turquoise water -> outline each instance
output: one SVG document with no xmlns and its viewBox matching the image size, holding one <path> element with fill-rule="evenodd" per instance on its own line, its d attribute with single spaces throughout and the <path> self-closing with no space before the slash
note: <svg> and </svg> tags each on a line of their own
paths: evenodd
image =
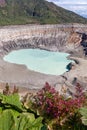
<svg viewBox="0 0 87 130">
<path fill-rule="evenodd" d="M 58 75 L 59 75 L 63 74 L 66 70 L 66 65 L 71 62 L 69 59 L 68 61 L 66 57 L 70 54 L 65 53 L 55 52 L 53 52 L 44 50 L 36 49 L 23 49 L 21 50 L 13 51 L 9 53 L 9 54 L 4 57 L 4 60 L 9 62 L 12 63 L 21 64 L 25 64 L 29 69 L 39 72 L 47 74 Z"/>
</svg>

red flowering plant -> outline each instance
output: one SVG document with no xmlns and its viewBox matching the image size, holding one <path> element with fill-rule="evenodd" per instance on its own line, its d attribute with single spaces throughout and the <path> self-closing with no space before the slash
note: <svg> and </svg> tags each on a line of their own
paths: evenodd
<svg viewBox="0 0 87 130">
<path fill-rule="evenodd" d="M 60 95 L 58 91 L 55 90 L 55 88 L 50 86 L 49 83 L 46 83 L 44 87 L 34 96 L 34 100 L 33 104 L 34 110 L 35 108 L 40 112 L 38 113 L 46 119 L 53 120 L 53 119 L 57 119 L 58 122 L 62 122 L 60 121 L 64 120 L 70 116 L 71 116 L 83 105 L 85 101 L 85 97 L 83 93 L 82 94 L 82 90 L 77 93 L 77 90 L 79 90 L 77 85 L 76 87 L 76 91 L 77 95 L 74 95 L 74 98 L 64 99 L 63 95 Z"/>
<path fill-rule="evenodd" d="M 73 99 L 77 104 L 78 108 L 79 108 L 85 105 L 86 103 L 87 98 L 84 91 L 82 90 L 84 90 L 80 84 L 78 83 L 77 82 L 75 89 L 76 91 L 74 95 Z"/>
</svg>

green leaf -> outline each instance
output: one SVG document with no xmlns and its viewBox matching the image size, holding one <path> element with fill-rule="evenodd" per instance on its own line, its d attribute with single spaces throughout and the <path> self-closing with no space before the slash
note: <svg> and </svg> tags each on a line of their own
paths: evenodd
<svg viewBox="0 0 87 130">
<path fill-rule="evenodd" d="M 34 116 L 34 115 L 30 113 L 23 113 L 20 117 L 18 123 L 18 130 L 41 130 L 42 125 L 43 127 L 42 120 L 44 118 L 40 117 L 39 116 L 36 120 Z"/>
<path fill-rule="evenodd" d="M 2 111 L 2 107 L 0 107 L 0 114 Z"/>
<path fill-rule="evenodd" d="M 42 126 L 41 130 L 48 130 L 47 126 L 45 125 L 43 126 Z"/>
<path fill-rule="evenodd" d="M 81 113 L 82 117 L 81 119 L 83 124 L 86 125 L 87 125 L 87 107 L 82 107 L 80 110 L 80 115 Z"/>
<path fill-rule="evenodd" d="M 87 117 L 87 107 L 82 107 L 80 110 L 81 115 Z"/>
<path fill-rule="evenodd" d="M 0 94 L 0 99 L 1 99 L 3 104 L 14 106 L 14 107 L 19 109 L 22 110 L 23 110 L 22 105 L 20 101 L 19 95 L 17 94 L 6 95 Z"/>
<path fill-rule="evenodd" d="M 87 119 L 84 117 L 80 118 L 82 119 L 82 123 L 85 125 L 87 125 Z"/>
<path fill-rule="evenodd" d="M 0 130 L 13 130 L 13 128 L 14 128 L 16 124 L 15 125 L 15 120 L 13 114 L 11 110 L 7 110 L 3 111 L 3 112 L 0 116 Z"/>
<path fill-rule="evenodd" d="M 46 127 L 43 127 L 42 120 L 44 118 L 41 117 L 37 117 L 39 118 L 35 119 L 34 114 L 30 113 L 22 113 L 18 116 L 20 117 L 16 117 L 14 114 L 14 111 L 9 109 L 8 110 L 4 110 L 0 115 L 0 130 L 48 130 L 44 128 Z M 43 128 L 45 129 L 42 129 Z"/>
</svg>

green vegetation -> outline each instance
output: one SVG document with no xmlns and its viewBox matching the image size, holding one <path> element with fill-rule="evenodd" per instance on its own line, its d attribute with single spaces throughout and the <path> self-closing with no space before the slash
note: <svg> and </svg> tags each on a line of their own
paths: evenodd
<svg viewBox="0 0 87 130">
<path fill-rule="evenodd" d="M 25 109 L 23 105 L 20 101 L 19 99 L 19 95 L 17 93 L 6 95 L 0 94 L 0 130 L 45 130 L 42 128 L 46 128 L 46 126 L 44 126 L 42 122 L 43 120 L 44 119 L 40 116 L 35 117 L 34 113 L 29 112 L 29 109 Z"/>
<path fill-rule="evenodd" d="M 80 110 L 80 112 L 82 116 L 82 120 L 83 124 L 87 126 L 87 105 L 86 107 L 82 107 Z"/>
<path fill-rule="evenodd" d="M 51 2 L 50 2 L 43 0 L 5 0 L 5 4 L 4 5 L 0 7 L 0 25 L 23 24 L 35 24 L 33 23 L 40 24 L 50 24 L 67 23 L 87 23 L 87 19 L 84 18 L 70 11 L 64 9 L 56 5 Z"/>
<path fill-rule="evenodd" d="M 66 97 L 66 95 L 65 91 L 63 95 L 61 95 L 57 92 L 54 87 L 51 87 L 47 82 L 44 87 L 34 95 L 30 94 L 31 93 L 27 94 L 20 100 L 18 93 L 17 89 L 15 86 L 13 92 L 10 92 L 10 90 L 8 85 L 7 83 L 5 90 L 2 92 L 5 94 L 0 94 L 0 130 L 87 130 L 87 98 L 86 93 L 84 93 L 82 88 L 78 82 L 76 86 L 76 91 L 74 95 L 71 97 Z"/>
<path fill-rule="evenodd" d="M 41 130 L 42 126 L 43 126 L 42 123 L 42 119 L 43 118 L 39 117 L 36 119 L 35 120 L 34 114 L 28 113 L 23 113 L 19 115 L 19 117 L 14 116 L 14 114 L 13 110 L 11 110 L 7 109 L 9 110 L 4 110 L 0 116 L 0 130 Z"/>
</svg>

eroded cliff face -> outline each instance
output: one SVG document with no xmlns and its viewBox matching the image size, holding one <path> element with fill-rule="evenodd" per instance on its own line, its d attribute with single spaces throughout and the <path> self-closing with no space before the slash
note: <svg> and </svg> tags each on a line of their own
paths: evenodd
<svg viewBox="0 0 87 130">
<path fill-rule="evenodd" d="M 78 50 L 80 43 L 82 39 L 82 34 L 79 34 L 82 33 L 84 28 L 85 30 L 85 28 L 84 25 L 51 25 L 27 25 L 23 26 L 17 26 L 1 27 L 0 30 L 0 55 L 2 56 L 13 50 L 17 49 L 30 48 L 38 48 L 50 50 L 55 51 L 62 51 L 66 52 L 72 50 Z M 77 32 L 81 32 L 79 33 Z"/>
</svg>

